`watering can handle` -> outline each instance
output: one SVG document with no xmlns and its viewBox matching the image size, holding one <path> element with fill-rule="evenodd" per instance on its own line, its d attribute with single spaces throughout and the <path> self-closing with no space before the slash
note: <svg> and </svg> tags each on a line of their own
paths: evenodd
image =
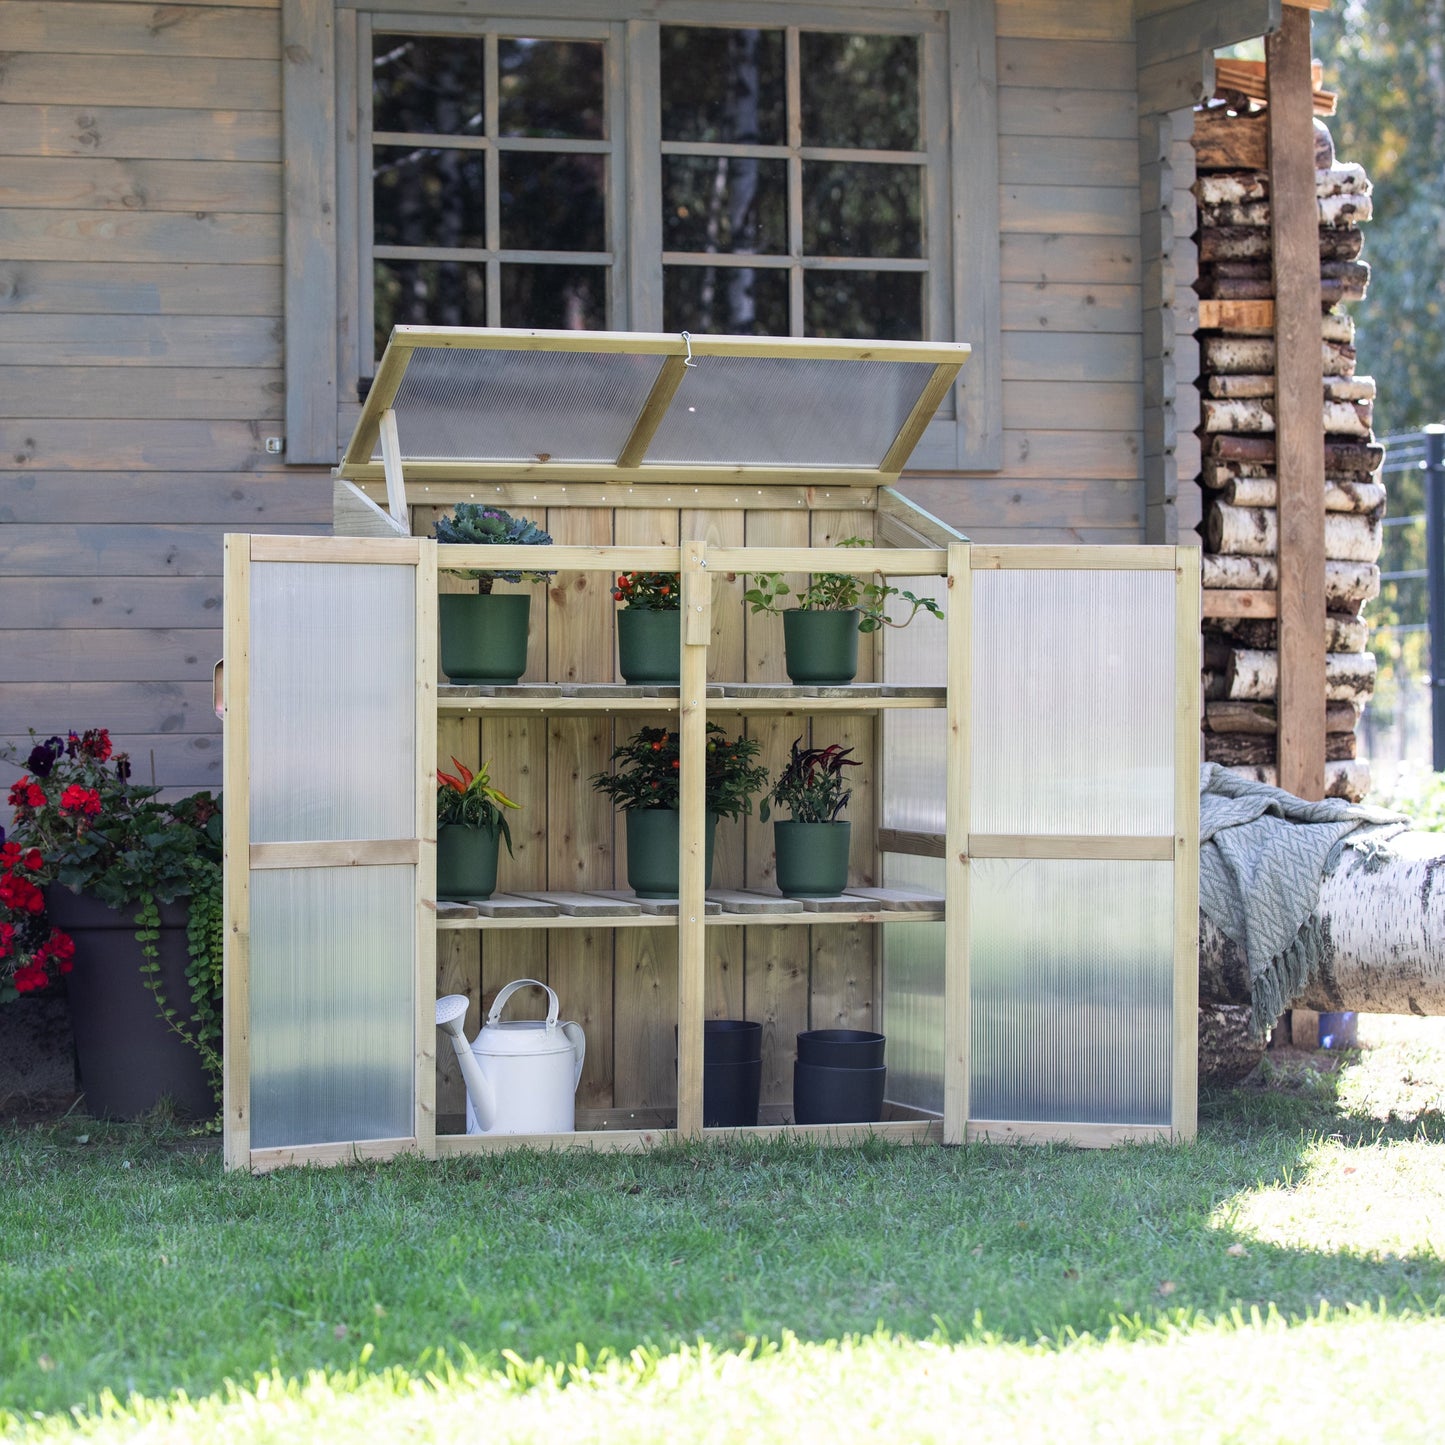
<svg viewBox="0 0 1445 1445">
<path fill-rule="evenodd" d="M 574 1078 L 574 1092 L 579 1084 L 585 1058 L 585 1034 L 580 1025 L 572 1021 L 568 1021 L 559 1025 L 565 1035 L 572 1043 L 575 1057 Z"/>
<path fill-rule="evenodd" d="M 558 1017 L 559 1005 L 556 993 L 546 984 L 534 979 L 520 979 L 507 984 L 498 993 L 490 1010 L 486 1021 L 488 1026 L 497 1024 L 503 1007 L 512 994 L 525 987 L 531 986 L 541 988 L 547 993 L 549 1002 L 545 1028 L 549 1030 L 556 1028 Z"/>
</svg>

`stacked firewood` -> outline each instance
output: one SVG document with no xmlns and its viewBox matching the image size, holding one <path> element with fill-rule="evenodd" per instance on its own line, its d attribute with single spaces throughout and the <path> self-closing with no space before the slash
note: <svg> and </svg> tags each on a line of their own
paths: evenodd
<svg viewBox="0 0 1445 1445">
<path fill-rule="evenodd" d="M 1274 399 L 1273 278 L 1264 113 L 1234 100 L 1200 109 L 1195 118 L 1201 357 L 1200 369 L 1205 611 L 1203 646 L 1204 727 L 1201 755 L 1266 782 L 1277 782 L 1278 627 L 1245 595 L 1278 589 L 1278 536 Z M 1326 615 L 1326 795 L 1361 800 L 1369 787 L 1368 765 L 1357 757 L 1355 728 L 1374 685 L 1375 667 L 1360 609 L 1378 593 L 1385 490 L 1378 476 L 1384 455 L 1371 430 L 1374 381 L 1355 374 L 1354 322 L 1338 307 L 1364 295 L 1369 269 L 1361 260 L 1361 222 L 1370 217 L 1370 184 L 1360 166 L 1336 163 L 1329 131 L 1316 119 L 1316 169 L 1320 230 L 1324 395 Z"/>
</svg>

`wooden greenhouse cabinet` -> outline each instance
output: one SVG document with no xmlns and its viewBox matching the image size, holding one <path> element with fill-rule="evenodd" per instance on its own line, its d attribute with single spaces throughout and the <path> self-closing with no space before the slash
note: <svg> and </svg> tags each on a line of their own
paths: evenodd
<svg viewBox="0 0 1445 1445">
<path fill-rule="evenodd" d="M 975 547 L 891 488 L 934 411 L 950 405 L 966 345 L 397 327 L 339 468 L 335 538 L 228 536 L 226 557 L 226 1163 L 252 1169 L 419 1152 L 430 1158 L 530 1143 L 631 1149 L 702 1134 L 704 1018 L 750 1018 L 765 1025 L 761 1132 L 942 1142 L 1023 1137 L 1095 1144 L 1194 1133 L 1196 1049 L 1198 559 L 1191 548 Z M 711 720 L 756 737 L 774 774 L 796 736 L 856 749 L 849 894 L 812 907 L 781 899 L 773 885 L 770 823 L 721 824 L 712 891 L 703 882 L 702 750 Z M 574 1135 L 466 1136 L 462 1085 L 431 1016 L 438 993 L 467 993 L 469 1039 L 499 987 L 523 976 L 547 981 L 588 1036 Z M 936 596 L 946 616 L 864 638 L 857 683 L 802 689 L 786 681 L 779 619 L 748 611 L 745 574 L 873 570 L 901 585 Z M 587 782 L 640 723 L 673 722 L 680 734 L 683 820 L 678 908 L 653 912 L 626 892 L 621 819 Z M 534 589 L 528 670 L 517 687 L 452 687 L 437 672 L 437 590 L 472 587 L 447 569 L 543 566 L 554 575 Z M 527 905 L 439 905 L 434 897 L 437 757 L 489 762 L 494 782 L 522 802 L 497 888 Z M 876 1028 L 888 1034 L 889 1102 L 881 1124 L 801 1127 L 791 1123 L 795 1033 L 808 1027 Z M 615 673 L 613 577 L 628 569 L 682 574 L 681 687 L 626 687 Z M 440 511 L 475 498 L 534 519 L 554 536 L 550 549 L 440 547 L 428 537 Z"/>
</svg>

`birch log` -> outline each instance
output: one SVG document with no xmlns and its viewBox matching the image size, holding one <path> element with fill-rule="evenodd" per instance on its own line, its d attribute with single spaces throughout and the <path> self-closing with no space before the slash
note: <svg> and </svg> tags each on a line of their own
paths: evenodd
<svg viewBox="0 0 1445 1445">
<path fill-rule="evenodd" d="M 1269 397 L 1203 398 L 1201 404 L 1203 430 L 1207 432 L 1239 432 L 1249 434 L 1274 434 L 1276 427 L 1274 398 Z M 1323 405 L 1324 432 L 1334 435 L 1370 438 L 1372 430 L 1372 403 L 1366 402 L 1324 400 Z"/>
<path fill-rule="evenodd" d="M 1238 648 L 1231 651 L 1227 668 L 1222 669 L 1226 679 L 1226 697 L 1235 700 L 1274 700 L 1278 691 L 1278 652 Z M 1326 701 L 1340 701 L 1367 698 L 1374 690 L 1377 664 L 1373 652 L 1356 653 L 1327 653 L 1325 659 Z"/>
<path fill-rule="evenodd" d="M 1227 766 L 1277 763 L 1277 737 L 1272 735 L 1238 733 L 1230 734 L 1204 732 L 1201 741 L 1203 759 Z M 1327 733 L 1325 740 L 1325 759 L 1330 762 L 1352 760 L 1358 756 L 1357 738 L 1353 732 L 1345 733 Z"/>
<path fill-rule="evenodd" d="M 1278 725 L 1277 710 L 1272 702 L 1242 700 L 1238 701 L 1222 700 L 1208 703 L 1205 714 L 1205 725 L 1208 730 L 1218 733 L 1276 734 Z M 1326 707 L 1326 733 L 1353 732 L 1362 712 L 1362 704 L 1356 701 L 1329 702 Z"/>
<path fill-rule="evenodd" d="M 1219 500 L 1211 500 L 1205 521 L 1205 540 L 1209 553 L 1250 556 L 1278 556 L 1278 514 L 1275 508 L 1233 506 Z M 1382 522 L 1362 513 L 1326 511 L 1324 547 L 1327 560 L 1369 563 L 1378 559 L 1382 545 Z"/>
<path fill-rule="evenodd" d="M 1325 955 L 1320 969 L 1294 1004 L 1307 1009 L 1445 1016 L 1445 835 L 1411 831 L 1387 843 L 1377 867 L 1367 868 L 1364 855 L 1347 847 L 1336 870 L 1323 880 L 1318 908 L 1324 924 Z M 1248 971 L 1243 952 L 1201 913 L 1200 928 L 1200 997 L 1202 1003 L 1238 1006 L 1249 1004 Z"/>
<path fill-rule="evenodd" d="M 1346 799 L 1353 802 L 1361 802 L 1369 790 L 1370 774 L 1368 763 L 1358 760 L 1326 762 L 1325 769 L 1324 796 Z M 1275 765 L 1230 765 L 1228 770 L 1248 779 L 1279 787 L 1278 771 Z"/>
<path fill-rule="evenodd" d="M 1382 516 L 1386 501 L 1385 487 L 1378 483 L 1352 481 L 1345 484 L 1326 478 L 1325 507 L 1326 512 L 1372 514 Z M 1277 480 L 1273 477 L 1226 478 L 1218 488 L 1220 501 L 1234 507 L 1275 508 L 1277 504 Z"/>
<path fill-rule="evenodd" d="M 1275 557 L 1253 556 L 1234 556 L 1204 553 L 1202 559 L 1203 586 L 1207 589 L 1278 590 L 1278 565 Z M 1354 606 L 1378 596 L 1380 585 L 1379 565 L 1342 561 L 1326 561 L 1325 593 L 1327 605 L 1335 609 Z"/>
<path fill-rule="evenodd" d="M 1238 204 L 1269 199 L 1269 176 L 1267 171 L 1200 175 L 1191 189 L 1201 205 L 1228 203 Z M 1316 170 L 1316 194 L 1321 197 L 1346 194 L 1365 195 L 1371 193 L 1372 187 L 1364 168 L 1356 163 L 1341 163 L 1329 169 Z"/>
</svg>

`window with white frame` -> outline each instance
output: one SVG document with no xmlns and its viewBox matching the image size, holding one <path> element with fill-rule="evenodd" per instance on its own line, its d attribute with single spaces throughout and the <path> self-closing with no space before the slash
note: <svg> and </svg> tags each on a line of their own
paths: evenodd
<svg viewBox="0 0 1445 1445">
<path fill-rule="evenodd" d="M 928 8 L 898 0 L 588 0 L 549 0 L 507 10 L 478 1 L 428 13 L 422 0 L 336 0 L 335 53 L 337 367 L 333 381 L 342 423 L 397 323 L 906 339 L 967 339 L 976 345 L 966 385 L 998 367 L 990 352 L 988 275 L 997 273 L 997 227 L 954 205 L 966 182 L 996 189 L 996 132 L 975 98 L 993 91 L 977 68 L 993 51 L 993 5 L 986 0 L 947 0 Z M 966 443 L 946 402 L 924 448 L 929 466 L 998 465 Z M 284 6 L 313 11 L 326 0 L 284 0 Z M 288 150 L 301 131 L 287 110 Z M 287 210 L 291 250 L 301 222 Z M 288 388 L 305 384 L 299 367 L 288 370 Z M 310 426 L 324 448 L 324 423 Z"/>
</svg>

